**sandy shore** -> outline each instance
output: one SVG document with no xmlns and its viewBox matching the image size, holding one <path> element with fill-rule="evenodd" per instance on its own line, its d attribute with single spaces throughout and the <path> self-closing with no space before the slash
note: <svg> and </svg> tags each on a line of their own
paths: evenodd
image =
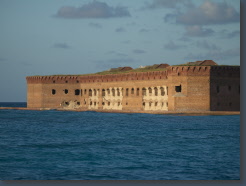
<svg viewBox="0 0 246 186">
<path fill-rule="evenodd" d="M 135 111 L 123 110 L 118 111 L 116 110 L 92 110 L 74 109 L 69 110 L 67 109 L 59 109 L 41 108 L 35 108 L 17 107 L 0 107 L 0 110 L 33 110 L 40 111 L 49 110 L 68 111 L 75 111 L 79 112 L 88 111 L 100 112 L 107 113 L 138 113 L 157 114 L 164 114 L 183 115 L 222 115 L 240 115 L 240 111 L 141 111 L 133 110 Z"/>
</svg>

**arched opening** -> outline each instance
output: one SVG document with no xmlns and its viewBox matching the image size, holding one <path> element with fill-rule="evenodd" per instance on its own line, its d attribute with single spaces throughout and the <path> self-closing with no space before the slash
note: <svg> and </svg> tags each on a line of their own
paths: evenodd
<svg viewBox="0 0 246 186">
<path fill-rule="evenodd" d="M 160 88 L 161 92 L 161 96 L 164 96 L 165 94 L 164 88 L 162 87 Z"/>
<path fill-rule="evenodd" d="M 149 93 L 151 96 L 152 92 L 152 88 L 148 88 Z"/>
<path fill-rule="evenodd" d="M 89 89 L 89 96 L 92 96 L 92 91 L 93 90 Z"/>
<path fill-rule="evenodd" d="M 126 96 L 128 96 L 129 89 L 127 87 L 126 92 Z"/>
<path fill-rule="evenodd" d="M 115 97 L 115 89 L 113 87 L 112 92 L 112 96 Z"/>
<path fill-rule="evenodd" d="M 142 88 L 142 96 L 146 96 L 146 88 Z"/>
<path fill-rule="evenodd" d="M 105 89 L 102 89 L 102 96 L 105 96 Z"/>
<path fill-rule="evenodd" d="M 131 89 L 131 94 L 134 94 L 134 88 Z"/>
<path fill-rule="evenodd" d="M 154 88 L 155 96 L 158 96 L 158 91 L 157 87 Z"/>
<path fill-rule="evenodd" d="M 137 96 L 139 96 L 139 91 L 140 91 L 138 87 L 137 89 Z"/>
</svg>

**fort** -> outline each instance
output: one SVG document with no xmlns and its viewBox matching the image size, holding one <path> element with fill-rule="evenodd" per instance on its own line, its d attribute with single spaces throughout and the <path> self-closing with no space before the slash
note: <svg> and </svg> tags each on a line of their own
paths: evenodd
<svg viewBox="0 0 246 186">
<path fill-rule="evenodd" d="M 170 66 L 166 64 L 155 65 L 154 68 L 144 71 L 144 66 L 142 72 L 132 70 L 132 67 L 124 67 L 116 69 L 112 69 L 105 74 L 73 75 L 35 76 L 26 77 L 27 83 L 27 107 L 30 109 L 41 108 L 89 111 L 103 111 L 148 112 L 176 112 L 197 111 L 201 112 L 212 111 L 240 111 L 240 66 L 220 66 L 210 59 L 204 61 L 191 62 L 181 65 Z M 117 73 L 112 72 L 117 71 Z"/>
</svg>

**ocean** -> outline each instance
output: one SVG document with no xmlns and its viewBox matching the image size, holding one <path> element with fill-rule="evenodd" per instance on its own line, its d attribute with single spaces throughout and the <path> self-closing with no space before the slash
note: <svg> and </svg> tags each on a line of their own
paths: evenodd
<svg viewBox="0 0 246 186">
<path fill-rule="evenodd" d="M 0 180 L 7 180 L 240 180 L 240 115 L 222 116 L 196 116 L 174 115 L 132 114 L 85 112 L 54 111 L 0 110 Z M 25 107 L 27 103 L 0 103 L 0 106 L 20 106 Z"/>
</svg>

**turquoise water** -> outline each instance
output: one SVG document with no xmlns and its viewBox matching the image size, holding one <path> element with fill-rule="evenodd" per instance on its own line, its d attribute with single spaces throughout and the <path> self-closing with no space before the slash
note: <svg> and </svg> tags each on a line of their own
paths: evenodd
<svg viewBox="0 0 246 186">
<path fill-rule="evenodd" d="M 0 110 L 0 180 L 7 180 L 240 180 L 240 116 L 186 116 L 139 114 L 127 114 L 84 112 L 40 111 Z"/>
</svg>

